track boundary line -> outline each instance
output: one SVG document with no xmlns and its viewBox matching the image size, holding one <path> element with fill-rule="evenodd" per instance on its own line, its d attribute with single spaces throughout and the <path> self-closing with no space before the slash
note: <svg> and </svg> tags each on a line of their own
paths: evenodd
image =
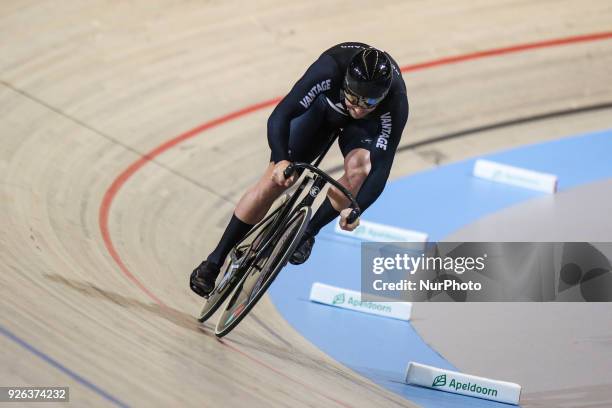
<svg viewBox="0 0 612 408">
<path fill-rule="evenodd" d="M 120 400 L 74 371 L 65 366 L 45 353 L 41 351 L 6 328 L 0 325 L 0 333 L 7 338 L 28 351 L 67 375 L 79 383 L 83 385 L 113 404 L 122 408 L 128 408 L 129 406 Z"/>
</svg>

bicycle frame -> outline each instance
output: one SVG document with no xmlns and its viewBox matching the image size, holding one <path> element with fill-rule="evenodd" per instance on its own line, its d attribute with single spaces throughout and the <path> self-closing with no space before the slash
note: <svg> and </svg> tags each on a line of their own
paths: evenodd
<svg viewBox="0 0 612 408">
<path fill-rule="evenodd" d="M 231 294 L 233 300 L 242 290 L 242 286 L 249 276 L 255 276 L 249 271 L 253 268 L 262 272 L 262 268 L 267 268 L 267 273 L 261 273 L 255 282 L 250 283 L 249 296 L 260 296 L 260 287 L 269 279 L 273 280 L 276 275 L 288 260 L 289 253 L 295 249 L 304 233 L 311 216 L 313 202 L 328 182 L 343 193 L 350 201 L 352 210 L 348 220 L 351 224 L 350 217 L 359 215 L 359 207 L 351 193 L 343 186 L 317 167 L 339 135 L 334 132 L 322 152 L 312 164 L 306 163 L 292 163 L 287 168 L 284 175 L 287 179 L 296 170 L 309 170 L 290 195 L 288 200 L 275 209 L 256 225 L 253 230 L 232 248 L 230 264 L 219 284 L 214 290 L 215 298 L 210 307 L 206 304 L 200 315 L 200 321 L 204 321 L 214 313 L 221 303 Z M 290 243 L 290 248 L 280 259 L 274 251 L 277 245 L 282 245 L 281 240 L 287 229 L 301 212 L 302 219 L 298 232 Z M 236 326 L 223 326 L 222 335 L 227 334 L 226 328 Z M 253 239 L 249 244 L 243 244 L 249 236 Z M 237 252 L 242 245 L 246 248 L 246 252 Z M 225 287 L 232 281 L 231 292 Z M 254 300 L 249 298 L 248 302 L 257 302 L 258 298 Z M 272 260 L 269 264 L 270 255 Z"/>
</svg>

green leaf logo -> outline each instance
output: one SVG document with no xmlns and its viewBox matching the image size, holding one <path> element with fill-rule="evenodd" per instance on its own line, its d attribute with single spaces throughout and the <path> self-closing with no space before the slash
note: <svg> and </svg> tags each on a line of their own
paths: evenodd
<svg viewBox="0 0 612 408">
<path fill-rule="evenodd" d="M 343 304 L 345 301 L 345 295 L 346 294 L 342 293 L 337 295 L 333 298 L 332 304 L 334 305 L 339 304 Z"/>
<path fill-rule="evenodd" d="M 434 378 L 434 380 L 432 384 L 432 387 L 440 387 L 445 386 L 447 381 L 446 376 L 446 374 L 442 374 L 444 375 L 440 375 Z"/>
</svg>

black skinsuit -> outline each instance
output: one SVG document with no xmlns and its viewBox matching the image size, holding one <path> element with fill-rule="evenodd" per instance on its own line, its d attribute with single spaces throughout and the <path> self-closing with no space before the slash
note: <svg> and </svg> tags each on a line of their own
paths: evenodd
<svg viewBox="0 0 612 408">
<path fill-rule="evenodd" d="M 348 65 L 353 55 L 365 48 L 370 48 L 367 44 L 350 42 L 339 44 L 325 51 L 308 69 L 274 110 L 268 121 L 268 141 L 272 151 L 271 160 L 276 163 L 283 160 L 298 161 L 312 161 L 325 146 L 330 134 L 335 130 L 343 128 L 338 144 L 344 156 L 357 147 L 370 150 L 371 169 L 356 198 L 362 211 L 368 208 L 382 192 L 388 178 L 395 153 L 408 117 L 408 103 L 405 84 L 395 60 L 391 59 L 393 75 L 391 87 L 385 99 L 370 113 L 363 119 L 353 119 L 347 112 L 341 90 Z"/>
</svg>

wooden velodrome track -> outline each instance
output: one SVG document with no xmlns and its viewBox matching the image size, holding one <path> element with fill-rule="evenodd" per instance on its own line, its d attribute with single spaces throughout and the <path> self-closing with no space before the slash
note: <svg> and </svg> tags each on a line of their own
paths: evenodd
<svg viewBox="0 0 612 408">
<path fill-rule="evenodd" d="M 243 190 L 258 177 L 268 158 L 265 124 L 271 105 L 204 131 L 152 157 L 153 149 L 191 129 L 245 107 L 283 95 L 320 52 L 334 43 L 357 39 L 385 49 L 403 66 L 478 51 L 611 30 L 612 10 L 609 0 L 565 1 L 309 2 L 132 1 L 0 1 L 0 258 L 0 385 L 69 385 L 74 406 L 342 406 L 413 406 L 343 367 L 313 347 L 282 320 L 267 299 L 222 343 L 194 320 L 202 302 L 188 290 L 187 275 L 215 243 Z M 612 102 L 612 41 L 588 41 L 405 73 L 411 104 L 411 116 L 401 146 L 478 127 L 557 112 L 580 110 L 584 112 L 506 127 L 403 150 L 395 159 L 394 177 L 458 159 L 516 145 L 609 127 L 612 111 L 601 107 Z M 330 168 L 341 163 L 336 150 L 325 162 Z"/>
</svg>

